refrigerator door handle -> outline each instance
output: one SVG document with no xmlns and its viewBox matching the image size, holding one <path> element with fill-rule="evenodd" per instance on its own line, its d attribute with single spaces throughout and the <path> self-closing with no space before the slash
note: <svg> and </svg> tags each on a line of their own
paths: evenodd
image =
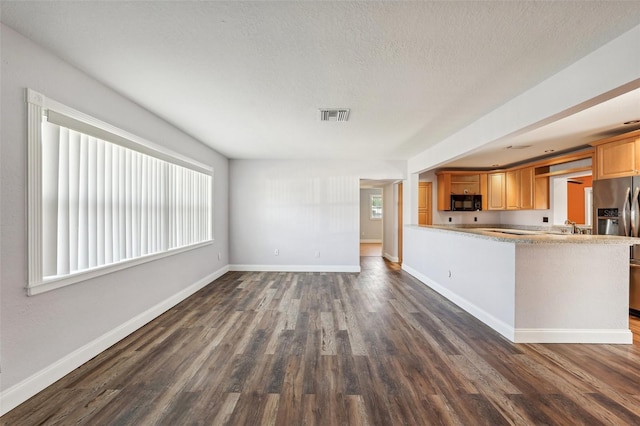
<svg viewBox="0 0 640 426">
<path fill-rule="evenodd" d="M 640 224 L 640 213 L 639 209 L 640 209 L 638 198 L 640 191 L 640 187 L 636 187 L 634 191 L 632 199 L 630 219 L 631 223 L 631 232 L 633 237 L 638 237 L 638 232 Z"/>
<path fill-rule="evenodd" d="M 630 236 L 630 222 L 630 203 L 629 199 L 630 197 L 631 187 L 628 187 L 626 192 L 625 199 L 622 211 L 622 216 L 623 228 L 624 236 Z"/>
</svg>

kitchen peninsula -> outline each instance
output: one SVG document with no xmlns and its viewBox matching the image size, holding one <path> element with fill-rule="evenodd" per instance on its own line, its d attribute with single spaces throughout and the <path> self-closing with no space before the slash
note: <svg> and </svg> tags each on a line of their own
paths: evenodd
<svg viewBox="0 0 640 426">
<path fill-rule="evenodd" d="M 402 264 L 403 269 L 513 342 L 520 343 L 606 343 L 631 344 L 633 337 L 628 325 L 629 269 L 628 263 L 629 247 L 635 240 L 624 237 L 589 235 L 559 234 L 536 231 L 490 228 L 462 228 L 446 226 L 421 226 L 411 225 L 404 228 L 405 257 Z"/>
</svg>

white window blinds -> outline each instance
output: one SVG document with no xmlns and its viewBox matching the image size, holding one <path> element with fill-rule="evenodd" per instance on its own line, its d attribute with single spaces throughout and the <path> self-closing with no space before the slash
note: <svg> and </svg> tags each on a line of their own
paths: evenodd
<svg viewBox="0 0 640 426">
<path fill-rule="evenodd" d="M 119 265 L 127 262 L 202 244 L 212 240 L 212 175 L 202 166 L 154 149 L 147 144 L 141 145 L 133 140 L 51 110 L 45 110 L 49 119 L 42 117 L 40 125 L 40 208 L 35 210 L 40 216 L 40 224 L 29 232 L 41 231 L 39 238 L 29 239 L 40 243 L 34 249 L 39 252 L 40 264 L 30 276 L 29 288 L 35 288 L 52 281 L 58 282 L 55 287 L 65 284 L 57 281 L 88 271 L 108 270 L 109 265 Z M 80 281 L 75 277 L 68 283 Z"/>
</svg>

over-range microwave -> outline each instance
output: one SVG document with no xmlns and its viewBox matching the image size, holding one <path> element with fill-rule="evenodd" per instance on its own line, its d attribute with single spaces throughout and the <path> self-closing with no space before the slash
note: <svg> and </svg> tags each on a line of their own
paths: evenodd
<svg viewBox="0 0 640 426">
<path fill-rule="evenodd" d="M 452 194 L 450 202 L 450 211 L 478 211 L 482 210 L 482 195 L 456 194 Z"/>
</svg>

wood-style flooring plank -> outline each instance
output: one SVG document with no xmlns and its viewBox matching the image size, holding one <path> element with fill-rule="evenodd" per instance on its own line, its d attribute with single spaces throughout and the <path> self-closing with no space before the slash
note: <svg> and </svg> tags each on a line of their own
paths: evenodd
<svg viewBox="0 0 640 426">
<path fill-rule="evenodd" d="M 206 287 L 0 418 L 0 425 L 291 425 L 557 425 L 640 424 L 640 318 L 630 318 L 630 328 L 634 334 L 634 345 L 567 345 L 513 344 L 393 264 L 378 257 L 362 257 L 362 273 L 230 272 Z"/>
</svg>

